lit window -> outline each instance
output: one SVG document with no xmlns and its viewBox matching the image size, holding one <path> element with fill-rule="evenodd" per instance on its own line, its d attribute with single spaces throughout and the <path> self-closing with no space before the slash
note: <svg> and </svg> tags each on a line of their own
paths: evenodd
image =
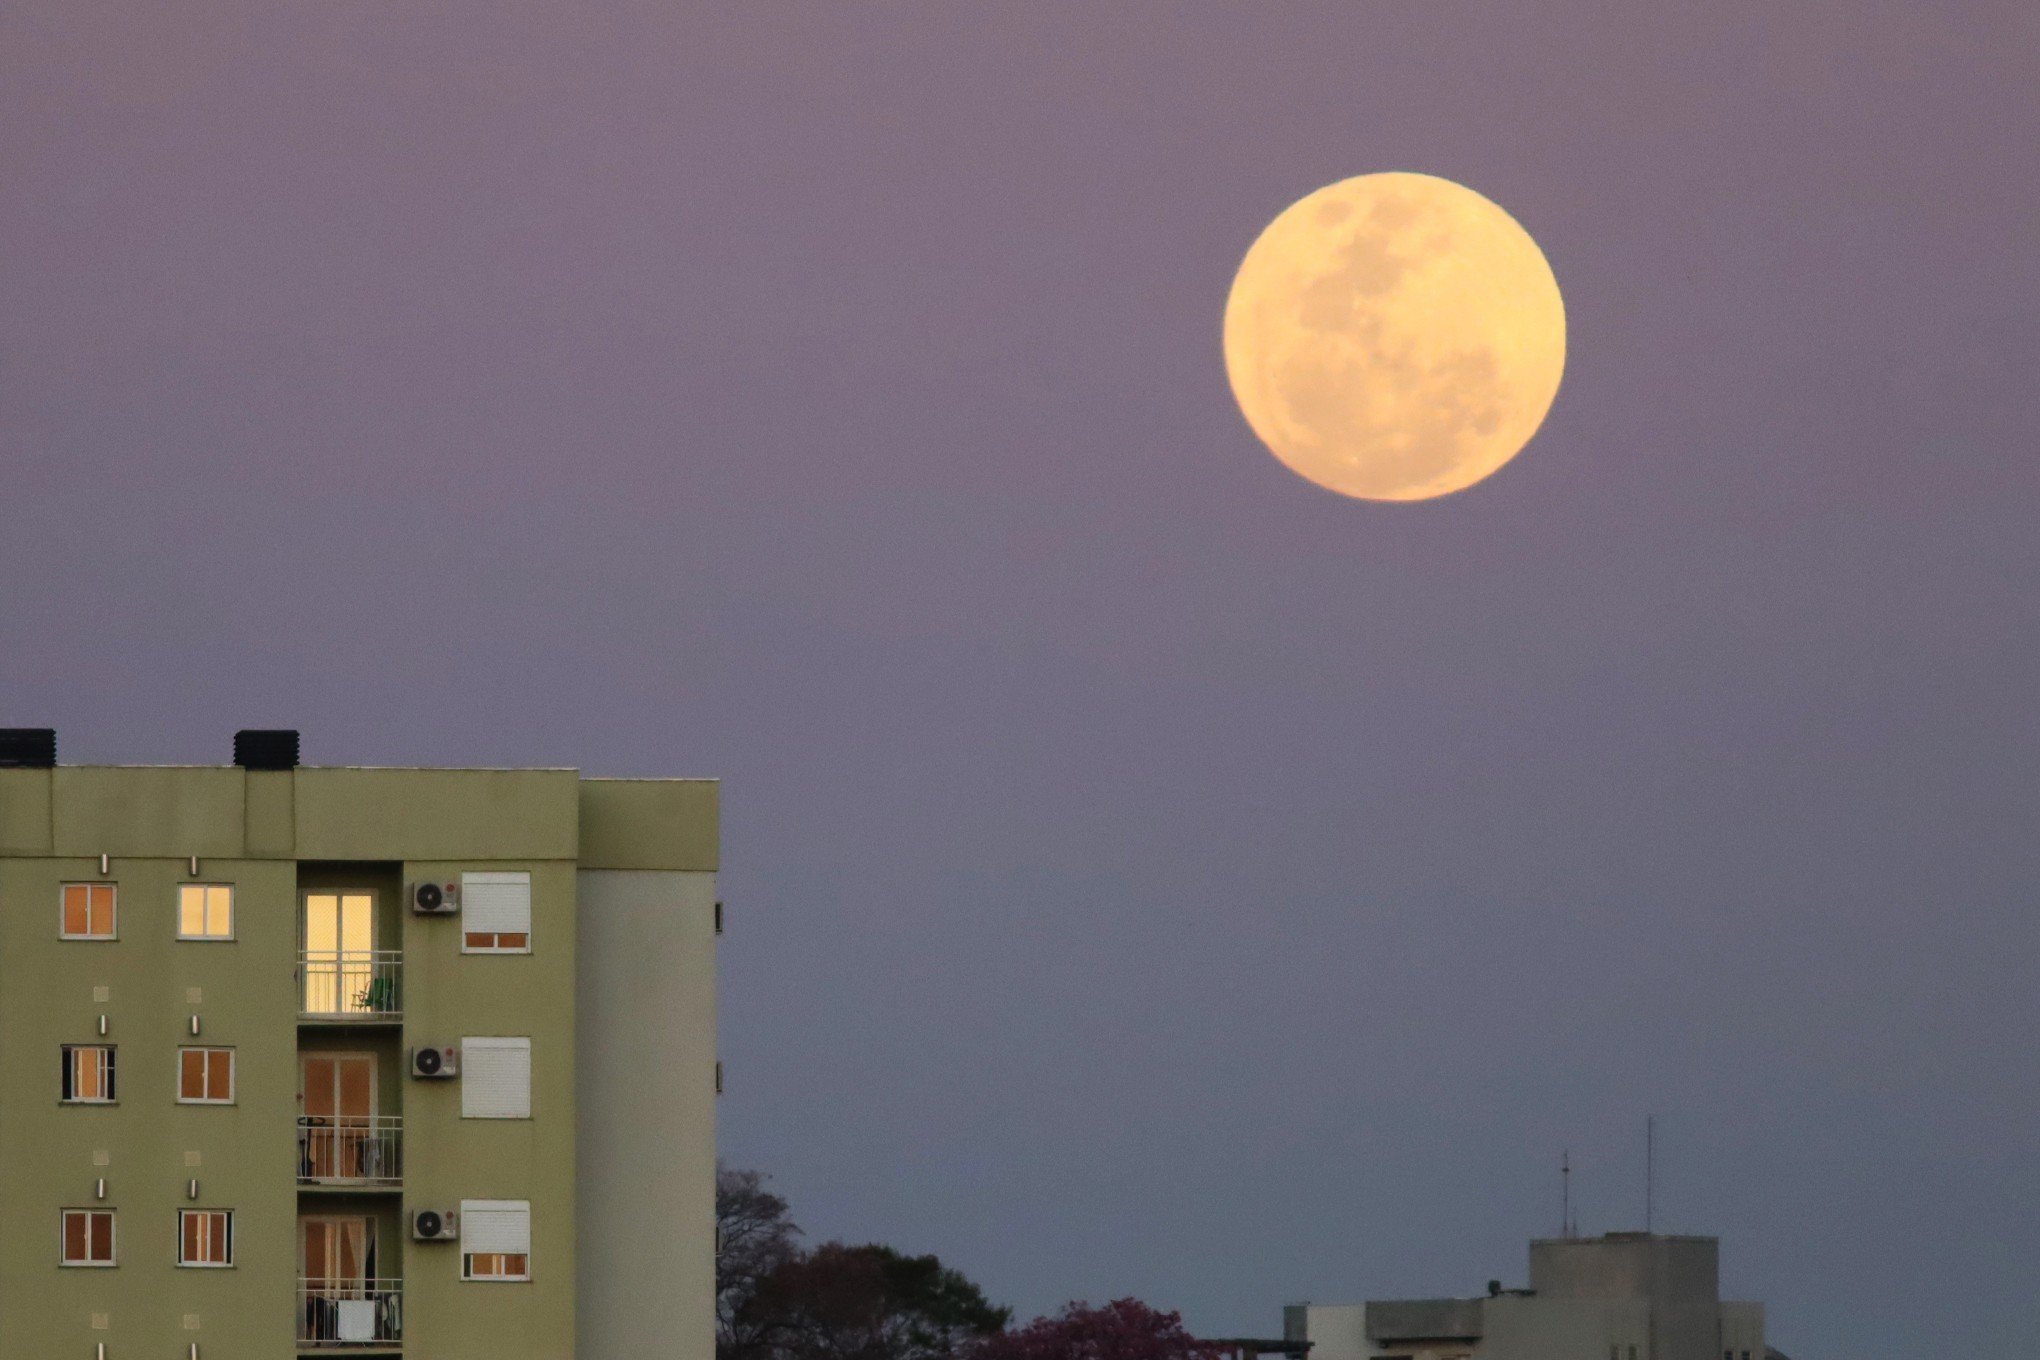
<svg viewBox="0 0 2040 1360">
<path fill-rule="evenodd" d="M 531 875 L 527 872 L 464 873 L 462 883 L 463 953 L 531 953 Z"/>
<path fill-rule="evenodd" d="M 180 1052 L 178 1099 L 180 1103 L 200 1103 L 231 1104 L 234 1100 L 235 1051 L 230 1048 L 182 1048 Z"/>
<path fill-rule="evenodd" d="M 75 883 L 62 886 L 60 938 L 84 940 L 109 940 L 115 938 L 115 911 L 116 889 L 112 883 Z"/>
<path fill-rule="evenodd" d="M 110 1045 L 78 1046 L 66 1045 L 62 1049 L 61 1099 L 68 1103 L 110 1103 L 116 1100 L 116 1078 L 115 1047 Z"/>
<path fill-rule="evenodd" d="M 182 1267 L 211 1268 L 230 1267 L 233 1263 L 233 1213 L 229 1210 L 180 1210 L 179 1215 L 179 1251 L 177 1264 Z"/>
<path fill-rule="evenodd" d="M 179 887 L 178 922 L 178 937 L 184 939 L 233 939 L 233 891 L 230 886 L 220 885 L 186 884 Z"/>
<path fill-rule="evenodd" d="M 530 1280 L 530 1206 L 528 1201 L 462 1201 L 460 1208 L 460 1226 L 464 1254 L 462 1276 L 465 1280 L 487 1282 L 521 1282 Z"/>
<path fill-rule="evenodd" d="M 115 1216 L 112 1210 L 67 1209 L 62 1212 L 61 1247 L 61 1265 L 77 1267 L 112 1267 L 115 1263 Z"/>
</svg>

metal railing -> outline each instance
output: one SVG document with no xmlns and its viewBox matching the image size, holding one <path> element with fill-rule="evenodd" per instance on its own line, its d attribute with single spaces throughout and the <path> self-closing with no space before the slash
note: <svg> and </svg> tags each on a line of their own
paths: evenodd
<svg viewBox="0 0 2040 1360">
<path fill-rule="evenodd" d="M 402 1120 L 395 1116 L 301 1115 L 297 1131 L 299 1183 L 315 1184 L 398 1185 L 402 1178 Z"/>
<path fill-rule="evenodd" d="M 352 1018 L 356 1017 L 399 1016 L 402 1012 L 401 978 L 402 951 L 300 951 L 301 1013 L 311 1016 Z"/>
<path fill-rule="evenodd" d="M 399 1346 L 402 1338 L 402 1281 L 383 1279 L 312 1279 L 298 1281 L 298 1341 L 301 1346 Z"/>
</svg>

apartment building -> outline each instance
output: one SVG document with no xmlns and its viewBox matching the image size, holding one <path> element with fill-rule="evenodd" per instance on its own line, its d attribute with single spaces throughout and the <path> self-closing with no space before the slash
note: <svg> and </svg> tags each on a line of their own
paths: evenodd
<svg viewBox="0 0 2040 1360">
<path fill-rule="evenodd" d="M 712 780 L 591 780 L 571 770 L 301 768 L 296 732 L 241 732 L 230 767 L 58 766 L 52 733 L 9 728 L 0 744 L 0 1355 L 56 1360 L 274 1360 L 282 1356 L 407 1354 L 432 1360 L 709 1360 L 713 1352 L 716 893 L 718 788 Z"/>
<path fill-rule="evenodd" d="M 1310 1360 L 1602 1360 L 1784 1360 L 1765 1346 L 1763 1304 L 1722 1301 L 1719 1295 L 1719 1242 L 1712 1237 L 1620 1232 L 1593 1238 L 1569 1237 L 1531 1241 L 1529 1288 L 1505 1289 L 1493 1281 L 1484 1297 L 1389 1300 L 1334 1306 L 1299 1304 L 1285 1308 L 1284 1337 L 1308 1345 Z"/>
</svg>

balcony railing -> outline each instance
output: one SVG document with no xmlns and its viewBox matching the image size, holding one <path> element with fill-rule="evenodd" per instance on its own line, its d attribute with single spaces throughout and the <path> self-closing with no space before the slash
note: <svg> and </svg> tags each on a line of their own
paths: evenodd
<svg viewBox="0 0 2040 1360">
<path fill-rule="evenodd" d="M 402 1281 L 379 1279 L 313 1279 L 300 1279 L 298 1287 L 298 1339 L 300 1346 L 399 1347 L 402 1339 Z"/>
<path fill-rule="evenodd" d="M 298 1121 L 298 1179 L 300 1183 L 351 1186 L 395 1186 L 402 1181 L 402 1125 L 399 1117 L 330 1115 L 326 1116 L 301 1116 Z"/>
<path fill-rule="evenodd" d="M 308 1016 L 339 1018 L 397 1017 L 402 1014 L 401 978 L 402 952 L 393 951 L 300 951 L 301 1012 Z"/>
</svg>

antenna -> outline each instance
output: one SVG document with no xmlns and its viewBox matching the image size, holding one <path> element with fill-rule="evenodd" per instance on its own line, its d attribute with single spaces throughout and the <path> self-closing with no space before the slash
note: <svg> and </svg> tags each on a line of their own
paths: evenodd
<svg viewBox="0 0 2040 1360">
<path fill-rule="evenodd" d="M 1653 1231 L 1654 1209 L 1654 1115 L 1647 1116 L 1646 1133 L 1646 1183 L 1645 1230 L 1647 1234 Z"/>
<path fill-rule="evenodd" d="M 1575 1235 L 1572 1222 L 1570 1202 L 1570 1178 L 1569 1149 L 1562 1152 L 1562 1198 L 1561 1237 L 1569 1239 Z"/>
</svg>

